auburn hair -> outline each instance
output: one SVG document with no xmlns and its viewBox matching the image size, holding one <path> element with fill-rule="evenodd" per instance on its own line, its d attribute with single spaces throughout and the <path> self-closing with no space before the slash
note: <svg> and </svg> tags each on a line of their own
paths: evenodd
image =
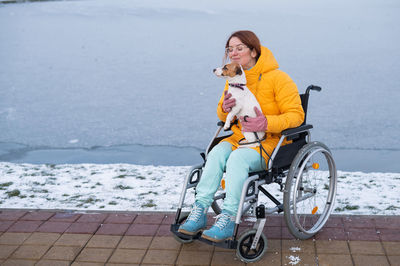
<svg viewBox="0 0 400 266">
<path fill-rule="evenodd" d="M 236 37 L 252 51 L 253 49 L 257 52 L 256 58 L 257 62 L 261 54 L 261 46 L 260 41 L 256 34 L 251 31 L 245 30 L 240 30 L 242 31 L 237 31 L 231 34 L 226 43 L 225 48 L 225 54 L 224 61 L 226 62 L 228 58 L 228 54 L 227 49 L 229 45 L 230 40 L 234 37 Z"/>
</svg>

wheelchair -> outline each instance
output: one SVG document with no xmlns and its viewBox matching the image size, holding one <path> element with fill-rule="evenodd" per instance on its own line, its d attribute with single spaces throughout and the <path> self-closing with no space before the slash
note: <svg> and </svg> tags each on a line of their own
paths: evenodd
<svg viewBox="0 0 400 266">
<path fill-rule="evenodd" d="M 281 132 L 281 137 L 267 162 L 267 170 L 250 173 L 243 186 L 239 207 L 236 216 L 234 233 L 232 238 L 221 242 L 213 242 L 201 237 L 201 233 L 194 236 L 189 236 L 178 232 L 179 227 L 186 219 L 189 213 L 182 210 L 187 190 L 195 187 L 200 180 L 207 156 L 211 149 L 223 139 L 231 135 L 219 136 L 224 124 L 222 121 L 218 122 L 218 129 L 203 155 L 204 163 L 192 167 L 185 179 L 175 218 L 175 222 L 171 225 L 170 229 L 175 239 L 181 243 L 189 243 L 195 240 L 223 248 L 236 249 L 236 255 L 242 261 L 248 263 L 260 260 L 267 249 L 267 238 L 263 233 L 263 229 L 266 222 L 266 214 L 284 213 L 284 218 L 289 231 L 296 239 L 308 239 L 315 235 L 326 223 L 333 209 L 337 187 L 337 172 L 335 162 L 328 147 L 321 142 L 311 141 L 311 130 L 313 126 L 306 123 L 308 102 L 310 91 L 322 91 L 320 86 L 309 85 L 305 93 L 300 95 L 305 116 L 303 124 L 296 128 L 287 129 Z M 221 205 L 225 197 L 224 186 L 224 179 L 222 179 L 220 188 L 215 195 L 211 208 L 217 214 L 221 213 Z M 273 196 L 264 186 L 273 183 L 279 184 L 280 192 L 283 192 L 283 203 Z M 253 227 L 238 236 L 238 232 L 242 217 L 254 222 Z M 261 197 L 270 201 L 273 207 L 267 207 L 259 201 Z M 285 139 L 292 141 L 288 144 L 280 146 Z"/>
</svg>

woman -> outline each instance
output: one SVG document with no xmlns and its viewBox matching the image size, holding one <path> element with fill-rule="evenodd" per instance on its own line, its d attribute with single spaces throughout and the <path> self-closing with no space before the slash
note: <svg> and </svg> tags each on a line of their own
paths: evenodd
<svg viewBox="0 0 400 266">
<path fill-rule="evenodd" d="M 300 126 L 304 119 L 304 112 L 301 105 L 301 100 L 296 85 L 287 74 L 278 69 L 278 64 L 273 55 L 266 47 L 261 46 L 258 38 L 252 31 L 237 31 L 227 39 L 225 58 L 229 57 L 230 61 L 238 63 L 244 68 L 249 90 L 256 96 L 262 110 L 255 109 L 257 117 L 253 118 L 246 118 L 245 122 L 241 116 L 237 125 L 232 126 L 233 135 L 225 139 L 215 146 L 209 154 L 199 183 L 196 188 L 196 198 L 190 214 L 185 223 L 180 226 L 179 232 L 190 235 L 195 235 L 206 227 L 207 219 L 206 214 L 220 183 L 225 169 L 226 173 L 225 185 L 226 189 L 226 196 L 221 213 L 212 227 L 202 233 L 202 237 L 215 242 L 219 242 L 232 237 L 234 229 L 235 217 L 237 212 L 243 185 L 250 172 L 260 171 L 267 168 L 268 156 L 266 152 L 270 155 L 280 139 L 280 132 L 285 129 Z M 262 146 L 265 151 L 260 156 L 258 148 L 250 148 L 242 147 L 238 150 L 239 142 L 243 137 L 242 130 L 246 132 L 266 131 L 266 138 L 262 142 Z M 228 84 L 227 82 L 217 108 L 217 113 L 220 120 L 225 121 L 227 114 L 235 104 L 235 99 L 231 97 L 231 94 L 227 94 Z"/>
</svg>

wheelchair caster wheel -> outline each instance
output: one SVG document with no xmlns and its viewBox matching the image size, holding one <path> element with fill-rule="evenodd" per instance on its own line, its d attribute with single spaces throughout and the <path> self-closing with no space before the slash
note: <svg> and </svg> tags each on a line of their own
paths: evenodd
<svg viewBox="0 0 400 266">
<path fill-rule="evenodd" d="M 190 236 L 187 237 L 187 238 L 176 236 L 178 235 L 173 234 L 173 237 L 179 242 L 183 244 L 185 244 L 193 242 L 193 238 Z M 183 224 L 187 218 L 189 214 L 189 213 L 184 212 L 186 213 L 181 213 L 179 220 L 178 219 L 179 224 Z"/>
<path fill-rule="evenodd" d="M 251 230 L 244 232 L 240 237 L 238 241 L 238 244 L 236 252 L 237 257 L 242 261 L 246 263 L 255 262 L 261 259 L 267 249 L 267 239 L 263 233 L 261 233 L 260 237 L 255 249 L 251 249 L 251 246 L 255 237 L 257 230 L 255 229 L 251 229 Z"/>
</svg>

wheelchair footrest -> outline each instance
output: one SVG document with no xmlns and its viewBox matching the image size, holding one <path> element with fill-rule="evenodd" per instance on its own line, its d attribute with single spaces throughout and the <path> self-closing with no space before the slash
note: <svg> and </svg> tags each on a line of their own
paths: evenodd
<svg viewBox="0 0 400 266">
<path fill-rule="evenodd" d="M 203 238 L 200 236 L 198 239 L 198 240 L 207 244 L 223 248 L 228 249 L 236 249 L 237 247 L 237 241 L 231 240 L 226 240 L 219 242 L 214 242 L 207 239 Z"/>
<path fill-rule="evenodd" d="M 178 233 L 179 226 L 182 224 L 171 224 L 170 231 L 175 235 L 181 239 L 184 240 L 195 240 L 200 238 L 201 234 L 201 232 L 200 232 L 197 234 L 192 236 L 180 233 L 179 231 Z"/>
</svg>

